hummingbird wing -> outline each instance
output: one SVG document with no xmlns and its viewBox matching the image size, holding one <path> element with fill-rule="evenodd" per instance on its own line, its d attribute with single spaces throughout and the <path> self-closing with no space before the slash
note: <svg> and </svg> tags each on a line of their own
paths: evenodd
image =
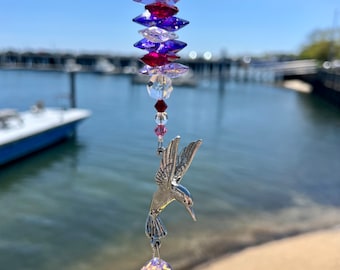
<svg viewBox="0 0 340 270">
<path fill-rule="evenodd" d="M 178 185 L 183 177 L 190 166 L 193 159 L 198 149 L 202 143 L 202 140 L 198 140 L 196 141 L 191 143 L 183 149 L 177 158 L 173 181 L 174 180 Z"/>
<path fill-rule="evenodd" d="M 178 136 L 172 140 L 169 144 L 167 148 L 164 150 L 160 164 L 160 167 L 157 172 L 155 176 L 155 180 L 156 182 L 162 190 L 167 190 L 171 188 L 171 182 L 173 179 L 176 166 L 177 155 L 179 140 L 180 142 L 180 137 Z"/>
</svg>

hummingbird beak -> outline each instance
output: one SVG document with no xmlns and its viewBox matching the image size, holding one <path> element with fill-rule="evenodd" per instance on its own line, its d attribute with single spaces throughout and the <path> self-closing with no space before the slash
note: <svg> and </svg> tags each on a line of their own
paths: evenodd
<svg viewBox="0 0 340 270">
<path fill-rule="evenodd" d="M 194 221 L 197 221 L 193 208 L 189 206 L 186 206 L 186 208 L 189 213 Z"/>
</svg>

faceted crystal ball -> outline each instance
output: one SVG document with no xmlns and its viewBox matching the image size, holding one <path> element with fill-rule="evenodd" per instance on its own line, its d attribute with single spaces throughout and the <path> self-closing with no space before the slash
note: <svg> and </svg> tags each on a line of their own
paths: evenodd
<svg viewBox="0 0 340 270">
<path fill-rule="evenodd" d="M 165 99 L 169 98 L 171 93 L 173 90 L 172 84 L 172 80 L 168 77 L 164 75 L 159 74 L 157 75 L 152 75 L 147 85 L 147 90 L 149 94 L 149 96 L 157 100 Z"/>
<path fill-rule="evenodd" d="M 142 270 L 172 270 L 172 268 L 170 264 L 163 260 L 159 258 L 155 257 L 154 258 L 150 260 L 150 261 L 146 263 L 147 264 L 140 269 Z"/>
</svg>

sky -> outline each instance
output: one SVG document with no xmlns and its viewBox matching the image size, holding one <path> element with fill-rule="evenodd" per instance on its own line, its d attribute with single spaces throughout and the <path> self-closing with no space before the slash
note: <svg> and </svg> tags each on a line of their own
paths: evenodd
<svg viewBox="0 0 340 270">
<path fill-rule="evenodd" d="M 188 20 L 190 24 L 177 32 L 180 40 L 189 44 L 179 55 L 187 55 L 192 51 L 196 51 L 200 55 L 209 50 L 213 56 L 224 55 L 228 56 L 259 55 L 267 53 L 297 53 L 308 40 L 308 36 L 313 30 L 329 28 L 335 26 L 340 27 L 340 0 L 207 0 L 181 0 L 176 4 L 179 9 L 177 17 Z M 22 51 L 30 50 L 35 51 L 66 51 L 76 53 L 92 52 L 122 55 L 142 55 L 143 51 L 132 46 L 143 37 L 137 31 L 146 28 L 131 21 L 133 18 L 144 12 L 144 6 L 132 0 L 6 0 L 0 0 L 0 50 L 12 49 Z"/>
</svg>

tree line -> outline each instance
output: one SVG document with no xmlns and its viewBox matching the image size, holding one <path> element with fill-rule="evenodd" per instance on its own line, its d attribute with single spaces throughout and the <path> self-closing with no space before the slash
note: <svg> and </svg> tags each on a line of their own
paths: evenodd
<svg viewBox="0 0 340 270">
<path fill-rule="evenodd" d="M 298 56 L 299 59 L 315 59 L 321 61 L 330 61 L 336 59 L 340 59 L 340 28 L 335 29 L 319 29 L 315 30 L 308 36 L 306 44 L 302 48 Z"/>
</svg>

